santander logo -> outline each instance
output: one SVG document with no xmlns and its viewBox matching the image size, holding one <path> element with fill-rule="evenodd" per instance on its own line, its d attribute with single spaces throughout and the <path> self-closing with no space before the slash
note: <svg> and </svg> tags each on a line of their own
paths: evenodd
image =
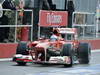
<svg viewBox="0 0 100 75">
<path fill-rule="evenodd" d="M 51 11 L 41 10 L 39 16 L 39 26 L 47 27 L 51 27 L 55 26 L 53 27 L 58 26 L 67 26 L 68 20 L 67 22 L 68 18 L 67 20 L 68 14 L 68 12 L 64 11 Z"/>
<path fill-rule="evenodd" d="M 46 22 L 50 24 L 53 23 L 57 24 L 62 23 L 62 17 L 63 16 L 52 13 L 47 13 L 47 21 Z"/>
</svg>

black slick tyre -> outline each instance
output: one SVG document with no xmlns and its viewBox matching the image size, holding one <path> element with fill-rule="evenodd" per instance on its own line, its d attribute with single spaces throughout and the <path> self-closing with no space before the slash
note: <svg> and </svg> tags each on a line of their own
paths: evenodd
<svg viewBox="0 0 100 75">
<path fill-rule="evenodd" d="M 64 64 L 64 67 L 71 67 L 73 65 L 72 54 L 72 49 L 71 44 L 64 44 L 62 48 L 61 56 L 69 56 L 71 61 L 70 64 Z"/>
<path fill-rule="evenodd" d="M 18 62 L 16 63 L 20 66 L 25 66 L 26 64 L 26 62 Z"/>
<path fill-rule="evenodd" d="M 90 45 L 87 43 L 80 43 L 79 45 L 78 52 L 79 57 L 78 55 L 79 59 L 80 64 L 89 64 L 90 61 L 91 49 Z"/>
<path fill-rule="evenodd" d="M 27 42 L 22 41 L 20 42 L 19 42 L 16 50 L 16 54 L 28 55 L 29 54 L 27 50 Z"/>
</svg>

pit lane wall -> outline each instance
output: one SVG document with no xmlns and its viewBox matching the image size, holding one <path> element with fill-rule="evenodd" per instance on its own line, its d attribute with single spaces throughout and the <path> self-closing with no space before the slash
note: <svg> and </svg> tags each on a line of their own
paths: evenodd
<svg viewBox="0 0 100 75">
<path fill-rule="evenodd" d="M 9 58 L 13 57 L 13 56 L 16 52 L 17 43 L 0 43 L 0 58 Z"/>
<path fill-rule="evenodd" d="M 16 52 L 17 43 L 0 43 L 0 58 L 9 58 L 13 57 L 13 56 Z M 99 49 L 100 49 L 100 39 L 96 40 L 79 40 L 82 42 L 87 42 L 91 44 L 92 50 Z"/>
</svg>

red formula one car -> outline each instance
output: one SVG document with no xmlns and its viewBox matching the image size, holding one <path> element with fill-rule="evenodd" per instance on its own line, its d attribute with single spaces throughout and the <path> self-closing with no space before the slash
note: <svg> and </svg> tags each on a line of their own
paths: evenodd
<svg viewBox="0 0 100 75">
<path fill-rule="evenodd" d="M 72 66 L 76 61 L 80 63 L 87 64 L 89 63 L 90 59 L 91 52 L 91 48 L 90 44 L 86 43 L 83 43 L 82 41 L 82 43 L 77 40 L 77 33 L 75 28 L 58 28 L 59 32 L 59 33 L 63 34 L 66 38 L 65 39 L 61 39 L 54 41 L 52 41 L 49 39 L 42 38 L 37 41 L 30 42 L 26 43 L 28 42 L 23 42 L 23 41 L 18 44 L 16 52 L 16 55 L 14 55 L 13 60 L 14 61 L 18 63 L 20 65 L 24 65 L 28 62 L 31 62 L 39 64 L 61 64 L 65 66 Z M 71 40 L 68 40 L 69 39 Z"/>
</svg>

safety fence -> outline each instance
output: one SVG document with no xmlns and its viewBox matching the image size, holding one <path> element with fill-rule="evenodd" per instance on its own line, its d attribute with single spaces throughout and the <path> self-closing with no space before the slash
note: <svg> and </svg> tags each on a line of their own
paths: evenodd
<svg viewBox="0 0 100 75">
<path fill-rule="evenodd" d="M 80 39 L 91 39 L 100 38 L 99 36 L 100 32 L 100 28 L 98 24 L 97 26 L 96 18 L 96 14 L 95 13 L 85 12 L 74 12 L 73 15 L 73 27 L 77 28 L 78 30 L 78 35 Z M 100 23 L 99 22 L 99 24 L 100 24 Z"/>
<path fill-rule="evenodd" d="M 15 43 L 19 41 L 28 41 L 28 40 L 32 41 L 32 36 L 33 32 L 32 34 L 33 24 L 33 10 L 17 10 L 3 9 L 1 10 L 0 8 L 0 11 L 3 11 L 3 13 L 1 17 L 0 18 L 0 43 L 5 43 L 3 42 L 11 43 Z"/>
</svg>

